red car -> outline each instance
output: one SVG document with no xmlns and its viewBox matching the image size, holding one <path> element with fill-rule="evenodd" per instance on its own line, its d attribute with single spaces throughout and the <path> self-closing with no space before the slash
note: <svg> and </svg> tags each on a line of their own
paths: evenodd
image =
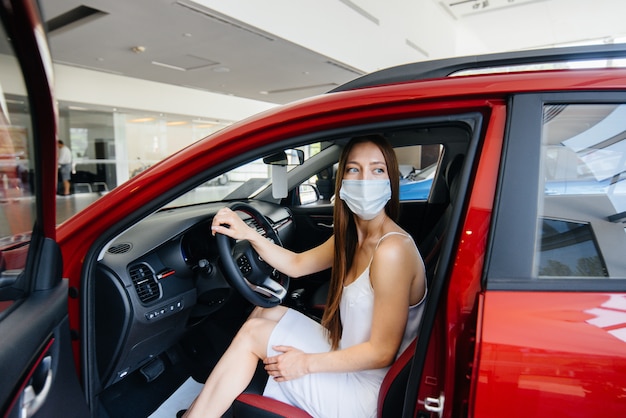
<svg viewBox="0 0 626 418">
<path fill-rule="evenodd" d="M 313 247 L 331 235 L 335 164 L 343 145 L 351 136 L 381 133 L 396 147 L 403 175 L 438 164 L 426 199 L 402 201 L 400 225 L 414 236 L 427 265 L 429 289 L 424 315 L 415 343 L 394 363 L 380 391 L 379 417 L 618 417 L 626 411 L 626 68 L 573 69 L 562 62 L 626 58 L 626 45 L 580 47 L 450 59 L 403 66 L 365 76 L 322 96 L 276 108 L 215 133 L 132 178 L 62 224 L 55 226 L 56 114 L 49 51 L 34 0 L 10 0 L 0 5 L 3 28 L 0 83 L 4 93 L 1 147 L 26 149 L 32 212 L 6 198 L 1 203 L 4 218 L 0 254 L 0 412 L 3 417 L 149 417 L 184 384 L 203 381 L 254 305 L 288 305 L 318 319 L 323 308 L 328 271 L 294 281 L 260 264 L 246 265 L 255 255 L 242 243 L 215 240 L 208 228 L 217 209 L 230 204 L 246 221 L 287 248 L 298 251 Z M 231 416 L 306 416 L 299 411 L 258 395 L 254 385 L 232 405 Z M 26 101 L 30 117 L 17 122 L 11 106 L 20 96 Z M 454 72 L 495 67 L 507 69 L 450 77 Z M 542 64 L 541 70 L 530 70 L 531 64 Z"/>
</svg>

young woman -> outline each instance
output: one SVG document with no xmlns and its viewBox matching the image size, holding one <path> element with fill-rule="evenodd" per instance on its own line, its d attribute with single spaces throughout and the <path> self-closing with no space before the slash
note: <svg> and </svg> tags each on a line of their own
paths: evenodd
<svg viewBox="0 0 626 418">
<path fill-rule="evenodd" d="M 422 312 L 426 286 L 423 261 L 411 237 L 394 222 L 399 208 L 399 170 L 394 150 L 383 137 L 373 135 L 353 139 L 346 146 L 339 161 L 334 214 L 334 235 L 322 245 L 302 253 L 295 253 L 269 242 L 242 221 L 237 214 L 226 208 L 219 211 L 213 220 L 212 231 L 250 242 L 261 257 L 276 269 L 295 278 L 332 267 L 331 284 L 326 308 L 321 324 L 296 311 L 282 306 L 266 309 L 256 307 L 208 378 L 202 391 L 184 417 L 220 417 L 250 382 L 259 359 L 263 360 L 269 379 L 263 395 L 295 405 L 316 417 L 375 417 L 379 389 L 387 369 L 415 336 Z"/>
</svg>

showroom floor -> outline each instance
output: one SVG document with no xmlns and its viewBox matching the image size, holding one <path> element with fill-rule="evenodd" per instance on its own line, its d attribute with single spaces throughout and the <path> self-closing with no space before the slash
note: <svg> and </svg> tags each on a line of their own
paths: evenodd
<svg viewBox="0 0 626 418">
<path fill-rule="evenodd" d="M 93 192 L 95 193 L 80 193 L 67 196 L 57 196 L 57 200 L 56 204 L 57 208 L 57 215 L 56 213 L 57 224 L 61 223 L 76 213 L 82 210 L 89 205 L 100 198 L 102 194 Z"/>
<path fill-rule="evenodd" d="M 8 237 L 26 232 L 32 230 L 34 215 L 28 215 L 33 213 L 33 197 L 16 197 L 0 199 L 0 237 Z M 80 211 L 101 197 L 101 193 L 81 193 L 68 196 L 58 196 L 56 204 L 57 209 L 56 218 L 57 225 L 61 223 L 79 211 Z"/>
</svg>

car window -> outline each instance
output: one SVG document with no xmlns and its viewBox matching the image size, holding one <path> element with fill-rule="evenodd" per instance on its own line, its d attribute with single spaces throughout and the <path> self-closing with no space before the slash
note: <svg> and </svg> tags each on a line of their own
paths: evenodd
<svg viewBox="0 0 626 418">
<path fill-rule="evenodd" d="M 603 277 L 624 276 L 623 258 L 626 253 L 626 116 L 626 104 L 549 104 L 544 106 L 544 118 L 542 134 L 541 163 L 543 187 L 540 187 L 538 230 L 538 240 L 535 253 L 535 270 L 539 277 Z"/>
<path fill-rule="evenodd" d="M 441 157 L 443 146 L 436 144 L 434 145 L 419 145 L 395 148 L 396 154 L 399 162 L 401 178 L 400 181 L 400 201 L 417 200 L 427 200 L 429 196 Z"/>
<path fill-rule="evenodd" d="M 4 33 L 4 29 L 0 27 L 0 64 L 3 68 L 0 72 L 0 230 L 0 271 L 6 285 L 24 269 L 30 233 L 36 220 L 35 197 L 32 180 L 35 168 L 34 164 L 32 136 L 33 132 L 26 90 L 19 65 Z M 13 287 L 0 287 L 0 300 L 14 299 L 19 295 Z M 3 306 L 0 301 L 0 313 Z"/>
</svg>

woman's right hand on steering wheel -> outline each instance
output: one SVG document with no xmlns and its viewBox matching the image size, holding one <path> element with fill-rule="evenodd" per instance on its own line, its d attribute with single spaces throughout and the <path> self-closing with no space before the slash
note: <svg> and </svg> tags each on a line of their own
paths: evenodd
<svg viewBox="0 0 626 418">
<path fill-rule="evenodd" d="M 213 219 L 211 229 L 213 235 L 220 233 L 237 240 L 243 240 L 241 239 L 250 240 L 256 234 L 256 230 L 248 226 L 234 211 L 226 207 L 219 210 Z"/>
</svg>

